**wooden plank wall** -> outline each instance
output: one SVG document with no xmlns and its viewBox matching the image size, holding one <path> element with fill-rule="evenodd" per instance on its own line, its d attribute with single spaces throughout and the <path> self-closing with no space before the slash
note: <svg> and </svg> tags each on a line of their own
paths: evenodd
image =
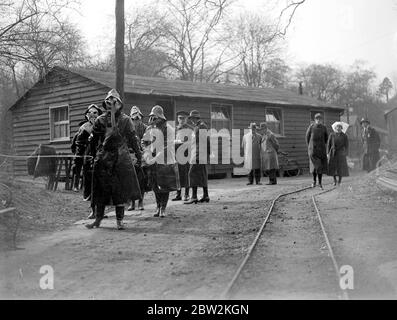
<svg viewBox="0 0 397 320">
<path fill-rule="evenodd" d="M 395 109 L 387 115 L 387 125 L 389 133 L 389 136 L 388 136 L 390 148 L 393 152 L 397 152 L 397 109 Z"/>
<path fill-rule="evenodd" d="M 12 109 L 13 143 L 13 152 L 17 155 L 29 155 L 36 149 L 39 144 L 47 144 L 57 149 L 57 152 L 61 152 L 71 154 L 70 147 L 70 143 L 71 139 L 78 129 L 78 125 L 84 118 L 84 112 L 90 103 L 101 103 L 109 89 L 102 85 L 96 83 L 85 78 L 66 72 L 57 71 L 48 75 L 46 83 L 39 83 L 33 88 L 27 98 L 23 100 L 16 106 Z M 49 107 L 63 105 L 69 103 L 70 135 L 70 141 L 62 142 L 50 142 Z M 14 171 L 16 175 L 27 175 L 26 160 L 19 160 L 14 162 Z"/>
<path fill-rule="evenodd" d="M 30 155 L 39 144 L 48 144 L 55 147 L 58 152 L 70 153 L 70 141 L 64 142 L 50 143 L 49 116 L 49 107 L 70 104 L 70 139 L 78 129 L 78 123 L 84 119 L 83 114 L 89 104 L 94 103 L 101 104 L 109 88 L 80 76 L 71 73 L 58 71 L 49 74 L 46 83 L 39 83 L 31 91 L 28 97 L 15 106 L 12 113 L 13 141 L 13 152 L 18 155 Z M 265 110 L 266 104 L 250 103 L 211 99 L 195 99 L 179 97 L 174 98 L 149 95 L 139 95 L 126 93 L 124 112 L 129 115 L 132 105 L 138 105 L 145 117 L 143 122 L 148 122 L 148 116 L 153 106 L 160 100 L 167 100 L 173 102 L 175 107 L 175 112 L 183 110 L 189 112 L 195 109 L 201 113 L 202 120 L 210 127 L 210 103 L 223 103 L 233 105 L 232 112 L 233 119 L 232 124 L 234 129 L 241 129 L 241 136 L 251 122 L 259 123 L 265 121 Z M 283 106 L 284 136 L 279 138 L 281 149 L 289 153 L 291 158 L 296 159 L 304 168 L 308 168 L 308 161 L 305 134 L 306 130 L 310 123 L 310 112 L 314 108 L 305 107 Z M 339 120 L 339 111 L 330 109 L 325 111 L 325 121 L 330 131 L 332 122 Z M 232 172 L 234 165 L 210 165 L 210 174 Z M 26 160 L 14 162 L 15 175 L 27 175 Z M 241 144 L 239 140 L 234 142 Z M 277 106 L 267 105 L 271 107 Z"/>
</svg>

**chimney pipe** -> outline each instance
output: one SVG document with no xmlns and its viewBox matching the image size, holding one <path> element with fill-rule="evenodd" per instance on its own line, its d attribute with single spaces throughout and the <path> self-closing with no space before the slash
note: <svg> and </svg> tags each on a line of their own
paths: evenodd
<svg viewBox="0 0 397 320">
<path fill-rule="evenodd" d="M 303 95 L 303 83 L 301 82 L 299 82 L 299 94 L 302 95 Z"/>
</svg>

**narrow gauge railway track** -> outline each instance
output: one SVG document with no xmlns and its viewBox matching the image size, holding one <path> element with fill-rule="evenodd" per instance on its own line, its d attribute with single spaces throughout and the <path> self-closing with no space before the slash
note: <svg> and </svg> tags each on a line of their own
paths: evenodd
<svg viewBox="0 0 397 320">
<path fill-rule="evenodd" d="M 270 207 L 267 212 L 266 216 L 254 240 L 248 250 L 247 254 L 238 268 L 232 279 L 228 284 L 221 296 L 222 299 L 231 299 L 239 293 L 240 287 L 236 284 L 248 282 L 247 279 L 243 279 L 242 274 L 247 273 L 249 268 L 247 267 L 248 263 L 253 264 L 252 261 L 255 255 L 259 242 L 265 243 L 267 239 L 264 234 L 265 228 L 272 222 L 271 218 L 275 213 L 275 208 L 278 203 L 290 196 L 297 195 L 309 190 L 314 190 L 310 187 L 305 187 L 300 189 L 278 195 L 272 202 Z M 335 258 L 321 215 L 316 198 L 318 196 L 334 190 L 333 188 L 324 191 L 315 193 L 311 192 L 309 195 L 311 209 L 315 212 L 316 216 L 311 218 L 316 219 L 316 226 L 319 231 L 321 228 L 321 235 L 322 241 L 325 241 L 328 254 L 327 260 L 331 259 L 332 261 L 332 267 L 336 274 L 336 280 L 332 280 L 332 284 L 335 288 L 339 288 L 340 278 L 339 267 Z M 259 261 L 264 263 L 255 267 L 261 269 L 272 257 L 259 258 Z M 339 289 L 341 294 L 337 295 L 341 299 L 347 299 L 349 298 L 346 292 Z M 260 282 L 260 279 L 256 279 L 255 271 L 249 276 L 254 280 L 254 284 Z M 327 269 L 331 266 L 330 262 L 327 262 Z M 292 209 L 296 209 L 293 206 Z M 299 277 L 298 273 L 296 276 Z"/>
</svg>

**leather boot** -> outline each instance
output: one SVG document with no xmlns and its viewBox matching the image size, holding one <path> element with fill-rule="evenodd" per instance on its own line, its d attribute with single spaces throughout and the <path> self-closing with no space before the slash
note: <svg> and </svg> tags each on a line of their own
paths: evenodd
<svg viewBox="0 0 397 320">
<path fill-rule="evenodd" d="M 143 201 L 143 199 L 141 199 L 140 201 L 139 199 L 138 206 L 138 210 L 142 210 L 140 211 L 144 210 Z"/>
<path fill-rule="evenodd" d="M 164 208 L 160 208 L 160 214 L 159 214 L 161 218 L 164 218 L 165 216 L 165 212 L 166 208 L 162 207 Z"/>
<path fill-rule="evenodd" d="M 130 211 L 136 210 L 135 209 L 135 201 L 131 201 L 130 205 L 127 210 Z"/>
<path fill-rule="evenodd" d="M 152 216 L 156 217 L 159 217 L 160 213 L 160 207 L 161 206 L 157 205 L 157 208 L 156 213 Z"/>
<path fill-rule="evenodd" d="M 123 217 L 124 219 L 124 210 L 125 210 L 124 206 L 116 206 L 116 210 L 117 228 L 119 230 L 124 230 Z"/>
<path fill-rule="evenodd" d="M 105 206 L 101 205 L 97 205 L 96 208 L 96 217 L 94 222 L 90 224 L 85 225 L 87 229 L 99 228 L 102 220 L 104 216 Z"/>
</svg>

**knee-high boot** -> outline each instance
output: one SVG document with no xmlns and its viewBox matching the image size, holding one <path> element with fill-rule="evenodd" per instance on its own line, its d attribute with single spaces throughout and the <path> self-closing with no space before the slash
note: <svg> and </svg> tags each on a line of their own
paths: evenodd
<svg viewBox="0 0 397 320">
<path fill-rule="evenodd" d="M 123 222 L 124 214 L 125 209 L 124 206 L 116 206 L 115 212 L 116 210 L 117 227 L 118 230 L 123 230 L 124 228 Z"/>
<path fill-rule="evenodd" d="M 93 223 L 85 225 L 88 229 L 99 228 L 102 220 L 104 216 L 105 208 L 105 206 L 103 205 L 97 205 L 96 207 L 95 216 L 95 220 Z"/>
</svg>

